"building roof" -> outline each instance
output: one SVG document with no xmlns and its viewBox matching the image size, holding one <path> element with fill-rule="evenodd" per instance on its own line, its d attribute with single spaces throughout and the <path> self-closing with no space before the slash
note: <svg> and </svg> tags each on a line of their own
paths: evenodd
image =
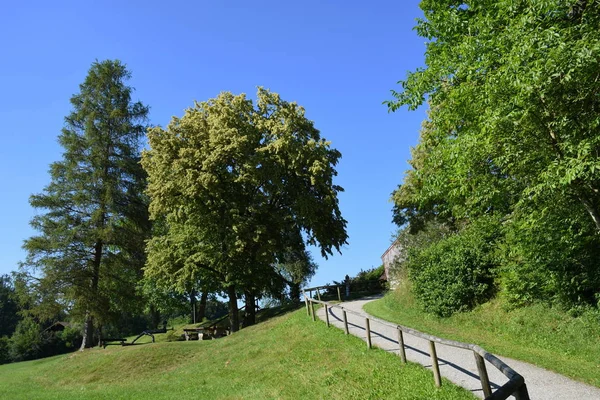
<svg viewBox="0 0 600 400">
<path fill-rule="evenodd" d="M 399 244 L 397 238 L 387 249 L 382 255 L 381 258 L 383 259 L 389 251 L 393 248 L 397 246 L 399 247 Z"/>
</svg>

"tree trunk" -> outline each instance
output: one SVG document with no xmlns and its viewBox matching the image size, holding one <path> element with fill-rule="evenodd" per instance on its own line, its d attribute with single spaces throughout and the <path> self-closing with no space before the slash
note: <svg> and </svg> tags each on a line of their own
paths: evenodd
<svg viewBox="0 0 600 400">
<path fill-rule="evenodd" d="M 190 307 L 191 318 L 190 323 L 196 323 L 196 291 L 195 289 L 191 289 L 189 293 Z"/>
<path fill-rule="evenodd" d="M 200 301 L 198 305 L 197 306 L 197 320 L 198 322 L 202 322 L 206 315 L 206 308 L 208 296 L 208 291 L 205 289 L 201 294 Z"/>
<path fill-rule="evenodd" d="M 89 298 L 92 301 L 97 298 L 99 279 L 99 274 L 102 255 L 103 248 L 103 244 L 102 240 L 98 240 L 95 246 L 93 264 L 93 268 L 90 286 L 90 293 Z M 84 329 L 82 342 L 80 350 L 93 347 L 94 343 L 93 317 L 88 304 L 88 311 L 87 309 L 84 325 Z"/>
<path fill-rule="evenodd" d="M 150 313 L 151 323 L 152 329 L 158 329 L 159 325 L 161 321 L 161 317 L 160 312 L 154 305 L 150 305 Z"/>
<path fill-rule="evenodd" d="M 230 329 L 232 333 L 239 331 L 239 312 L 237 302 L 236 288 L 233 284 L 229 284 L 231 285 L 227 287 L 228 298 L 229 297 L 228 305 L 229 313 Z"/>
<path fill-rule="evenodd" d="M 243 325 L 244 328 L 256 324 L 256 298 L 254 294 L 246 290 L 244 294 L 245 300 L 245 311 Z"/>
<path fill-rule="evenodd" d="M 86 313 L 83 331 L 82 343 L 80 349 L 81 352 L 86 348 L 92 347 L 91 343 L 93 342 L 93 317 L 88 310 Z"/>
<path fill-rule="evenodd" d="M 288 286 L 290 286 L 290 298 L 293 304 L 295 305 L 299 305 L 300 303 L 300 284 L 296 283 L 292 283 Z"/>
</svg>

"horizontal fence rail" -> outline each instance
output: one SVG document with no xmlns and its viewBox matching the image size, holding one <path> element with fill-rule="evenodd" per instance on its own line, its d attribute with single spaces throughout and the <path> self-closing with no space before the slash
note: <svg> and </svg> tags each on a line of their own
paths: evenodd
<svg viewBox="0 0 600 400">
<path fill-rule="evenodd" d="M 328 309 L 333 308 L 341 310 L 343 314 L 344 332 L 349 335 L 347 313 L 365 318 L 365 327 L 367 347 L 371 349 L 371 337 L 370 320 L 398 330 L 398 342 L 400 346 L 400 355 L 402 362 L 406 363 L 406 357 L 404 341 L 404 333 L 429 341 L 429 346 L 435 385 L 441 387 L 441 379 L 435 344 L 440 344 L 472 351 L 474 355 L 485 400 L 504 400 L 511 396 L 515 396 L 516 400 L 530 400 L 524 378 L 501 360 L 478 345 L 465 343 L 441 338 L 407 327 L 399 325 L 374 317 L 367 317 L 363 314 L 346 308 L 338 304 L 322 301 L 320 290 L 325 290 L 337 287 L 338 300 L 341 301 L 340 288 L 346 285 L 330 285 L 303 289 L 307 313 L 315 322 L 316 318 L 314 304 L 320 304 L 325 307 L 327 327 L 329 323 Z M 487 361 L 509 379 L 505 384 L 499 387 L 496 391 L 492 392 L 487 372 L 485 361 Z M 317 295 L 317 300 L 311 296 L 314 290 Z"/>
</svg>

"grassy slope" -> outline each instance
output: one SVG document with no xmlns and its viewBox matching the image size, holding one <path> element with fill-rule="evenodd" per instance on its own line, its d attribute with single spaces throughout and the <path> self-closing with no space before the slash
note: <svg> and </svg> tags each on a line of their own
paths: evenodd
<svg viewBox="0 0 600 400">
<path fill-rule="evenodd" d="M 449 318 L 440 318 L 425 314 L 419 308 L 411 294 L 404 289 L 387 294 L 383 299 L 367 304 L 365 310 L 375 316 L 442 337 L 481 345 L 489 351 L 509 357 L 526 361 L 596 386 L 600 387 L 600 322 L 597 315 L 589 314 L 574 318 L 558 310 L 541 305 L 537 305 L 509 311 L 505 310 L 498 301 L 488 303 L 471 312 L 456 314 Z"/>
<path fill-rule="evenodd" d="M 226 338 L 212 341 L 168 342 L 123 347 L 115 346 L 33 361 L 0 366 L 0 398 L 13 399 L 181 399 L 191 398 L 220 399 L 294 399 L 317 398 L 340 399 L 473 399 L 470 393 L 446 382 L 441 390 L 434 387 L 431 372 L 411 363 L 403 367 L 397 357 L 380 350 L 366 350 L 364 342 L 357 338 L 345 336 L 341 330 L 326 327 L 322 322 L 313 323 L 306 315 L 304 309 L 271 319 Z"/>
</svg>

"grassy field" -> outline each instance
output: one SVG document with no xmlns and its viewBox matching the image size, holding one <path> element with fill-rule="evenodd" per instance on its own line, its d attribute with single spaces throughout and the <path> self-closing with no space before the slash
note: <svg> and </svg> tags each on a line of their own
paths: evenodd
<svg viewBox="0 0 600 400">
<path fill-rule="evenodd" d="M 383 299 L 366 304 L 365 310 L 374 316 L 442 337 L 477 344 L 494 353 L 529 362 L 590 384 L 600 387 L 600 321 L 598 313 L 587 312 L 575 318 L 562 311 L 542 305 L 537 305 L 509 311 L 503 308 L 499 301 L 494 301 L 481 306 L 471 312 L 456 314 L 449 318 L 440 318 L 423 313 L 416 303 L 414 297 L 406 290 L 399 290 L 387 294 Z"/>
<path fill-rule="evenodd" d="M 32 361 L 0 366 L 0 399 L 197 399 L 309 399 L 474 399 L 470 392 L 445 382 L 441 389 L 434 388 L 432 373 L 414 364 L 402 365 L 398 357 L 380 350 L 368 350 L 359 338 L 344 335 L 340 329 L 326 327 L 321 321 L 313 322 L 302 309 L 270 319 L 226 338 L 211 341 L 165 342 L 165 335 L 157 335 L 157 342 L 124 347 L 114 346 Z"/>
</svg>

